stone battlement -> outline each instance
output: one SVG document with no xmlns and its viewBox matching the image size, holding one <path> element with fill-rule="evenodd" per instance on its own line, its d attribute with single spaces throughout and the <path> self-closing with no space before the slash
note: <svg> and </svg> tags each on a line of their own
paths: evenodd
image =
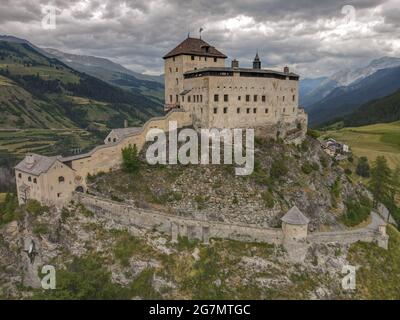
<svg viewBox="0 0 400 320">
<path fill-rule="evenodd" d="M 308 219 L 304 220 L 298 219 L 298 215 L 302 215 L 294 206 L 282 219 L 283 223 L 282 228 L 264 228 L 256 225 L 218 222 L 177 216 L 158 211 L 138 208 L 130 205 L 95 196 L 79 193 L 74 193 L 74 200 L 78 201 L 95 214 L 97 218 L 103 219 L 105 225 L 111 228 L 116 226 L 125 227 L 133 226 L 150 230 L 156 230 L 171 236 L 172 241 L 177 241 L 178 236 L 199 240 L 207 244 L 210 238 L 228 239 L 242 241 L 266 243 L 284 246 L 291 258 L 295 261 L 301 261 L 304 257 L 307 247 L 312 244 L 332 243 L 349 244 L 359 241 L 374 242 L 387 250 L 388 238 L 386 231 L 386 225 L 378 215 L 373 213 L 373 221 L 368 227 L 355 230 L 345 231 L 325 232 L 307 233 Z"/>
</svg>

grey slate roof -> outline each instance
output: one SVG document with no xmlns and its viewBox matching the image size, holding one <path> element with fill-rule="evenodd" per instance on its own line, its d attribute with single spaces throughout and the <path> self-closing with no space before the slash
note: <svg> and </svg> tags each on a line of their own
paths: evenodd
<svg viewBox="0 0 400 320">
<path fill-rule="evenodd" d="M 55 156 L 49 157 L 36 154 L 29 154 L 14 168 L 17 170 L 23 171 L 23 172 L 38 176 L 42 173 L 47 172 L 48 170 L 55 162 L 61 158 L 60 156 Z"/>
<path fill-rule="evenodd" d="M 130 127 L 128 128 L 123 128 L 113 129 L 112 132 L 114 132 L 118 139 L 120 139 L 126 136 L 140 132 L 143 129 L 140 127 Z"/>
<path fill-rule="evenodd" d="M 291 208 L 281 219 L 283 222 L 294 225 L 306 225 L 308 224 L 310 220 L 295 206 Z"/>
</svg>

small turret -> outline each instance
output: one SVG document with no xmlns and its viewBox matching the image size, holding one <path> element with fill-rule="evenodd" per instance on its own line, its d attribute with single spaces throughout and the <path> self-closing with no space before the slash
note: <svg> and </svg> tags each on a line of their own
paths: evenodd
<svg viewBox="0 0 400 320">
<path fill-rule="evenodd" d="M 235 59 L 233 61 L 232 59 L 231 66 L 233 68 L 239 68 L 239 61 Z"/>
<path fill-rule="evenodd" d="M 284 67 L 284 72 L 285 74 L 289 74 L 289 67 L 287 66 Z"/>
<path fill-rule="evenodd" d="M 261 69 L 261 62 L 259 57 L 258 52 L 257 52 L 253 62 L 253 69 Z"/>
</svg>

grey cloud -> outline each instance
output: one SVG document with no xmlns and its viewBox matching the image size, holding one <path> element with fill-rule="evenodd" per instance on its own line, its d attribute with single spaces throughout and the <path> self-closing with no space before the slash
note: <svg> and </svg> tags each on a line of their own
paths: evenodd
<svg viewBox="0 0 400 320">
<path fill-rule="evenodd" d="M 293 66 L 306 76 L 316 76 L 333 72 L 341 66 L 364 64 L 370 59 L 386 55 L 400 55 L 399 46 L 393 44 L 400 27 L 398 0 L 355 0 L 345 3 L 341 0 L 294 0 L 290 1 L 272 0 L 233 0 L 229 1 L 201 0 L 94 0 L 90 1 L 74 0 L 56 0 L 52 2 L 62 11 L 57 20 L 57 30 L 45 31 L 40 28 L 41 6 L 49 4 L 47 0 L 2 0 L 0 14 L 0 33 L 13 35 L 25 38 L 40 46 L 53 47 L 74 53 L 95 55 L 108 58 L 140 71 L 155 73 L 161 73 L 163 62 L 161 57 L 185 38 L 188 32 L 197 37 L 197 30 L 201 27 L 205 27 L 203 37 L 229 56 L 240 60 L 242 65 L 249 65 L 257 49 L 262 57 L 264 67 L 272 67 L 287 64 Z M 339 26 L 337 20 L 343 18 L 341 8 L 346 4 L 355 6 L 358 20 L 368 22 L 370 10 L 380 6 L 384 9 L 378 13 L 383 16 L 384 22 L 372 25 L 365 34 L 349 33 L 342 35 L 334 29 Z M 239 16 L 248 17 L 253 20 L 249 29 L 226 24 L 228 20 Z M 83 6 L 77 6 L 83 2 L 87 3 Z"/>
</svg>

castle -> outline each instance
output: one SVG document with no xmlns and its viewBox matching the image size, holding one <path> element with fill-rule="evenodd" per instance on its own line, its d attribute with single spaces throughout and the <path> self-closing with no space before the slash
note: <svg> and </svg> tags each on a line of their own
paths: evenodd
<svg viewBox="0 0 400 320">
<path fill-rule="evenodd" d="M 239 68 L 239 61 L 233 60 L 230 68 L 225 66 L 225 55 L 201 39 L 188 37 L 174 49 L 164 56 L 165 68 L 165 116 L 150 119 L 141 127 L 113 129 L 104 140 L 104 144 L 96 147 L 88 153 L 67 157 L 57 156 L 50 157 L 36 154 L 28 154 L 15 168 L 18 203 L 23 204 L 29 199 L 34 199 L 45 205 L 62 206 L 70 201 L 75 192 L 86 193 L 87 186 L 86 177 L 101 172 L 108 172 L 119 168 L 122 161 L 121 150 L 129 145 L 134 145 L 140 150 L 145 144 L 148 130 L 155 128 L 167 131 L 169 121 L 176 121 L 179 127 L 192 126 L 197 129 L 202 128 L 254 128 L 256 136 L 278 138 L 288 143 L 301 143 L 305 136 L 307 128 L 307 114 L 298 106 L 299 86 L 299 76 L 290 72 L 288 67 L 283 68 L 284 72 L 262 69 L 258 53 L 254 59 L 253 68 Z"/>
</svg>

